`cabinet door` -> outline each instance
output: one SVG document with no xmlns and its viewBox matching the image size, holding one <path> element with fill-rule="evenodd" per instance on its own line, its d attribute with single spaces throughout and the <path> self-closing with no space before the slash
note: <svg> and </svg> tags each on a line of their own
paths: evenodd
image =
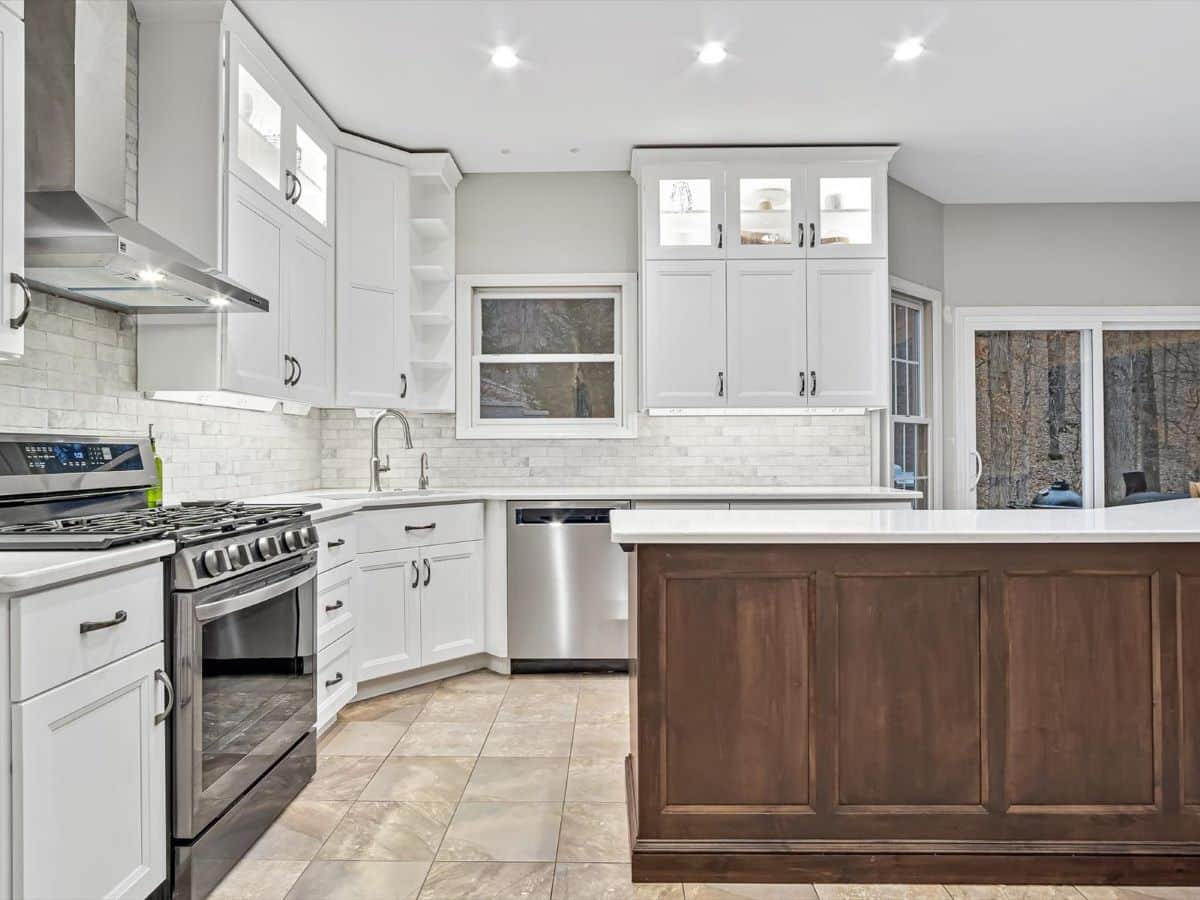
<svg viewBox="0 0 1200 900">
<path fill-rule="evenodd" d="M 377 553 L 360 555 L 360 620 L 355 630 L 359 667 L 357 681 L 361 682 L 419 667 L 422 663 L 420 642 L 421 634 L 420 582 L 423 576 L 416 551 L 384 551 Z"/>
<path fill-rule="evenodd" d="M 229 171 L 261 193 L 282 210 L 287 202 L 284 196 L 290 186 L 285 183 L 285 144 L 290 143 L 285 127 L 285 93 L 235 35 L 229 34 L 229 40 L 228 157 Z"/>
<path fill-rule="evenodd" d="M 645 332 L 643 369 L 645 374 L 646 406 L 651 407 L 720 407 L 726 405 L 726 354 L 725 263 L 720 261 L 663 261 L 646 263 L 643 313 Z"/>
<path fill-rule="evenodd" d="M 484 633 L 483 570 L 482 541 L 428 547 L 422 552 L 421 623 L 421 656 L 423 665 L 462 657 L 483 651 Z"/>
<path fill-rule="evenodd" d="M 330 246 L 298 225 L 292 224 L 289 230 L 284 259 L 285 269 L 287 331 L 284 345 L 294 360 L 290 398 L 323 406 L 332 403 L 334 393 L 334 270 L 333 251 Z"/>
<path fill-rule="evenodd" d="M 807 326 L 805 306 L 805 262 L 798 260 L 727 262 L 728 346 L 728 384 L 729 406 L 787 407 L 807 405 Z"/>
<path fill-rule="evenodd" d="M 284 384 L 281 331 L 286 309 L 283 274 L 289 230 L 293 226 L 285 213 L 234 177 L 230 177 L 226 240 L 227 275 L 268 300 L 268 312 L 240 312 L 225 314 L 226 336 L 223 365 L 223 388 L 269 397 L 288 397 L 288 389 Z"/>
<path fill-rule="evenodd" d="M 166 701 L 154 675 L 163 665 L 163 647 L 160 643 L 13 706 L 13 801 L 14 865 L 13 896 L 35 900 L 74 897 L 143 899 L 166 878 L 166 724 L 154 722 Z"/>
<path fill-rule="evenodd" d="M 365 407 L 401 406 L 408 394 L 409 324 L 409 174 L 406 168 L 341 148 L 338 152 L 337 257 L 337 401 L 339 405 Z"/>
<path fill-rule="evenodd" d="M 805 195 L 805 167 L 796 165 L 774 165 L 758 163 L 729 167 L 726 171 L 726 214 L 729 226 L 727 255 L 731 258 L 802 258 L 806 256 L 809 234 Z"/>
<path fill-rule="evenodd" d="M 809 219 L 815 226 L 815 238 L 808 250 L 808 258 L 882 258 L 887 256 L 886 170 L 874 164 L 843 163 L 810 166 L 808 170 Z"/>
<path fill-rule="evenodd" d="M 291 209 L 299 222 L 329 243 L 333 242 L 334 147 L 326 140 L 318 128 L 294 111 L 289 110 L 288 172 L 292 173 L 290 179 L 285 175 L 285 196 L 290 198 Z"/>
<path fill-rule="evenodd" d="M 643 200 L 643 230 L 646 259 L 721 259 L 725 258 L 724 179 L 722 166 L 711 164 L 686 164 L 672 167 L 648 167 L 644 172 L 641 189 Z"/>
<path fill-rule="evenodd" d="M 888 311 L 887 260 L 809 260 L 807 287 L 809 406 L 863 406 L 884 407 L 888 406 L 888 374 L 886 344 Z"/>
<path fill-rule="evenodd" d="M 0 10 L 0 126 L 3 130 L 0 151 L 0 358 L 13 358 L 23 354 L 25 326 L 12 328 L 12 320 L 17 319 L 25 309 L 26 295 L 19 286 L 10 282 L 10 274 L 23 274 L 24 236 L 24 24 L 8 10 Z"/>
</svg>

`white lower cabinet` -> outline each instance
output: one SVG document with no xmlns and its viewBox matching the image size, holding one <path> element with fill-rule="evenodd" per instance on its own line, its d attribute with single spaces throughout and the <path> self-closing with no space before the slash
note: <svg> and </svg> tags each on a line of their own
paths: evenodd
<svg viewBox="0 0 1200 900">
<path fill-rule="evenodd" d="M 352 699 L 356 690 L 356 674 L 354 670 L 354 632 L 350 631 L 328 645 L 318 650 L 317 693 L 317 733 L 322 732 L 335 720 L 340 709 Z"/>
<path fill-rule="evenodd" d="M 427 547 L 421 551 L 422 579 L 421 594 L 421 665 L 445 661 L 481 652 L 484 648 L 483 545 L 481 541 Z"/>
<path fill-rule="evenodd" d="M 156 675 L 163 667 L 163 646 L 160 642 L 13 706 L 13 896 L 35 900 L 60 900 L 64 898 L 144 898 L 166 878 L 166 722 L 155 720 L 166 704 Z"/>
</svg>

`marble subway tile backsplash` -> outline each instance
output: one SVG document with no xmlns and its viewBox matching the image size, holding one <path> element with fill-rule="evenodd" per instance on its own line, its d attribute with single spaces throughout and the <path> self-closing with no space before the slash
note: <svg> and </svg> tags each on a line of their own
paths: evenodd
<svg viewBox="0 0 1200 900">
<path fill-rule="evenodd" d="M 455 437 L 455 417 L 447 414 L 411 415 L 414 449 L 404 451 L 399 423 L 388 419 L 381 429 L 381 454 L 391 453 L 392 471 L 383 476 L 384 487 L 416 487 L 420 452 L 430 453 L 432 487 L 562 485 L 566 486 L 617 485 L 727 486 L 732 485 L 862 485 L 871 483 L 871 441 L 866 416 L 726 417 L 641 417 L 638 437 L 631 440 L 541 440 L 519 441 L 459 440 Z M 322 417 L 321 482 L 327 488 L 363 487 L 367 484 L 371 419 L 355 417 L 353 411 L 327 410 Z"/>
</svg>

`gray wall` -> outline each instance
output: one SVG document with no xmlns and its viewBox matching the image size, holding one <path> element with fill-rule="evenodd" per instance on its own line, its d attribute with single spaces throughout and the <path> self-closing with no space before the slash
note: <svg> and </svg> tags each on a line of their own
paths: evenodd
<svg viewBox="0 0 1200 900">
<path fill-rule="evenodd" d="M 892 275 L 941 291 L 944 281 L 944 206 L 935 200 L 893 179 L 888 179 L 888 214 L 889 268 Z"/>
<path fill-rule="evenodd" d="M 456 198 L 456 267 L 458 274 L 564 273 L 636 272 L 638 267 L 637 242 L 637 186 L 627 172 L 592 172 L 588 173 L 467 174 L 458 187 Z"/>
</svg>

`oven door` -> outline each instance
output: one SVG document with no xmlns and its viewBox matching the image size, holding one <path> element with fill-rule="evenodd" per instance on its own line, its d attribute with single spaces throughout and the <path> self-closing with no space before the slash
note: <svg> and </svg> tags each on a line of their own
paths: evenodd
<svg viewBox="0 0 1200 900">
<path fill-rule="evenodd" d="M 178 695 L 174 737 L 175 838 L 192 839 L 233 804 L 304 736 L 315 727 L 315 600 L 316 552 L 267 572 L 200 591 L 175 593 L 173 600 L 175 619 L 175 670 Z"/>
</svg>

